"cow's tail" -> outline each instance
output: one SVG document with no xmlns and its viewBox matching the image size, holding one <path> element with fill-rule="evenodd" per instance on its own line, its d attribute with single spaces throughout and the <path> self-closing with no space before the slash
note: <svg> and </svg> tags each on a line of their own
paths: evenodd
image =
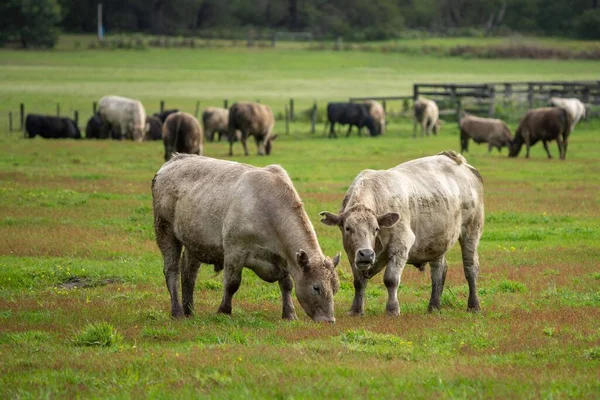
<svg viewBox="0 0 600 400">
<path fill-rule="evenodd" d="M 563 127 L 563 138 L 564 138 L 568 137 L 571 132 L 573 125 L 573 118 L 570 112 L 563 108 L 561 108 L 565 118 L 565 124 Z"/>
<path fill-rule="evenodd" d="M 181 139 L 180 130 L 183 118 L 182 119 L 183 115 L 179 115 L 177 119 L 174 138 L 175 150 L 182 149 L 184 147 L 182 143 L 179 143 L 180 137 Z"/>
<path fill-rule="evenodd" d="M 464 165 L 477 177 L 479 181 L 483 183 L 483 181 L 482 177 L 476 168 L 467 163 L 466 159 L 460 154 L 452 150 L 446 150 L 439 153 L 437 154 L 439 155 L 443 155 L 448 157 L 452 160 L 458 165 Z"/>
</svg>

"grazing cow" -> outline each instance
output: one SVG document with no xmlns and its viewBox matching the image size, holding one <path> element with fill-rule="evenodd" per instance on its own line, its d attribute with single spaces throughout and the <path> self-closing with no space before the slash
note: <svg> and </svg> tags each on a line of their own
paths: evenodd
<svg viewBox="0 0 600 400">
<path fill-rule="evenodd" d="M 79 129 L 74 121 L 68 118 L 33 114 L 28 114 L 24 125 L 30 139 L 38 135 L 44 138 L 52 139 L 59 138 L 81 139 L 81 134 Z"/>
<path fill-rule="evenodd" d="M 460 130 L 461 152 L 467 152 L 469 139 L 473 139 L 474 143 L 488 143 L 488 152 L 491 152 L 493 147 L 496 147 L 500 152 L 502 147 L 508 147 L 512 140 L 512 136 L 509 126 L 503 121 L 498 119 L 486 118 L 465 114 L 459 124 Z"/>
<path fill-rule="evenodd" d="M 207 107 L 203 112 L 202 116 L 203 128 L 205 137 L 208 141 L 213 142 L 215 133 L 218 133 L 218 138 L 220 142 L 223 135 L 224 136 L 228 137 L 229 109 L 214 107 Z"/>
<path fill-rule="evenodd" d="M 374 120 L 369 113 L 369 106 L 365 104 L 355 103 L 328 103 L 327 112 L 328 121 L 325 123 L 325 129 L 329 123 L 330 127 L 329 138 L 337 138 L 334 127 L 336 122 L 342 125 L 349 125 L 348 131 L 346 137 L 350 136 L 352 126 L 356 126 L 359 130 L 359 135 L 363 126 L 366 126 L 369 130 L 371 136 L 377 136 L 379 133 L 375 126 Z"/>
<path fill-rule="evenodd" d="M 174 152 L 202 155 L 203 141 L 202 129 L 198 121 L 193 115 L 183 112 L 177 112 L 168 116 L 162 127 L 162 136 L 165 149 L 165 161 L 169 160 Z"/>
<path fill-rule="evenodd" d="M 569 113 L 572 121 L 570 128 L 571 133 L 573 131 L 575 126 L 580 120 L 586 116 L 586 107 L 579 99 L 575 98 L 565 98 L 551 97 L 548 104 L 552 107 L 557 107 L 562 108 Z"/>
<path fill-rule="evenodd" d="M 526 157 L 529 158 L 530 151 L 530 147 L 541 140 L 548 157 L 552 159 L 548 146 L 548 142 L 552 140 L 556 140 L 558 145 L 560 157 L 563 161 L 566 157 L 568 142 L 568 138 L 572 124 L 572 120 L 570 114 L 564 108 L 542 108 L 530 110 L 523 116 L 515 133 L 515 136 L 510 145 L 509 157 L 517 157 L 524 143 L 526 146 Z"/>
<path fill-rule="evenodd" d="M 147 117 L 146 120 L 147 127 L 146 132 L 144 136 L 144 141 L 162 140 L 162 128 L 163 122 L 157 117 L 151 116 L 153 117 Z"/>
<path fill-rule="evenodd" d="M 160 123 L 164 123 L 168 116 L 172 114 L 181 111 L 178 109 L 168 109 L 161 112 L 155 113 L 152 115 L 157 118 L 162 122 Z"/>
<path fill-rule="evenodd" d="M 355 179 L 346 193 L 339 215 L 323 212 L 322 222 L 327 225 L 338 226 L 342 233 L 343 243 L 353 272 L 355 292 L 354 300 L 350 311 L 350 315 L 363 315 L 364 297 L 367 281 L 385 268 L 383 280 L 388 292 L 386 310 L 388 315 L 399 315 L 397 292 L 405 264 L 411 264 L 423 270 L 426 262 L 431 266 L 432 291 L 428 310 L 439 309 L 447 269 L 446 254 L 458 239 L 461 247 L 464 271 L 469 287 L 468 310 L 476 311 L 480 308 L 476 286 L 479 264 L 477 249 L 484 223 L 483 183 L 478 171 L 469 165 L 462 156 L 452 151 L 445 151 L 437 155 L 409 161 L 387 170 L 364 170 Z"/>
<path fill-rule="evenodd" d="M 229 156 L 233 156 L 233 143 L 236 137 L 233 133 L 237 130 L 241 131 L 240 139 L 244 149 L 244 155 L 249 155 L 246 142 L 249 135 L 254 136 L 258 149 L 258 155 L 270 155 L 272 148 L 272 143 L 278 136 L 272 134 L 274 126 L 274 117 L 271 108 L 266 105 L 256 103 L 244 102 L 242 103 L 236 103 L 231 106 L 229 110 L 228 129 L 232 134 L 228 135 L 230 147 Z"/>
<path fill-rule="evenodd" d="M 277 165 L 260 168 L 240 163 L 203 157 L 179 154 L 162 166 L 154 178 L 152 185 L 154 223 L 157 243 L 164 258 L 164 272 L 171 299 L 171 313 L 173 317 L 193 314 L 193 292 L 200 263 L 213 264 L 215 271 L 224 270 L 224 294 L 218 312 L 231 315 L 233 297 L 241 283 L 243 266 L 251 269 L 262 279 L 268 282 L 278 281 L 281 290 L 283 307 L 282 318 L 297 319 L 291 295 L 294 284 L 299 304 L 313 320 L 334 322 L 334 295 L 340 286 L 335 268 L 339 261 L 339 254 L 331 260 L 322 253 L 313 227 L 304 209 L 303 204 L 285 170 Z M 180 270 L 181 274 L 183 309 L 178 300 L 178 285 Z M 180 265 L 180 257 L 182 246 L 185 251 Z"/>
<path fill-rule="evenodd" d="M 414 104 L 414 117 L 415 117 L 413 129 L 413 137 L 416 137 L 416 127 L 418 123 L 421 127 L 421 136 L 425 135 L 429 136 L 432 131 L 434 135 L 437 135 L 441 122 L 439 119 L 439 110 L 437 104 L 432 100 L 424 98 L 419 98 Z"/>
<path fill-rule="evenodd" d="M 107 133 L 103 128 L 103 123 L 102 119 L 98 114 L 94 114 L 88 121 L 86 127 L 86 138 L 89 139 L 95 138 L 96 139 L 105 139 L 109 136 L 102 136 Z"/>
<path fill-rule="evenodd" d="M 369 114 L 373 120 L 378 134 L 384 134 L 386 126 L 385 111 L 382 105 L 378 102 L 374 100 L 366 100 L 365 103 L 369 108 Z"/>
<path fill-rule="evenodd" d="M 112 129 L 115 135 L 121 139 L 132 139 L 139 142 L 143 140 L 146 129 L 146 113 L 144 107 L 138 100 L 117 96 L 103 96 L 98 103 L 98 113 L 102 119 L 106 129 Z"/>
</svg>

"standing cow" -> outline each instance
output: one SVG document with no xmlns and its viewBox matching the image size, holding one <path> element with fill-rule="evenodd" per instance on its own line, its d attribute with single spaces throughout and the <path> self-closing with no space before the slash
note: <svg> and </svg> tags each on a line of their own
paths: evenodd
<svg viewBox="0 0 600 400">
<path fill-rule="evenodd" d="M 529 158 L 530 151 L 530 147 L 541 140 L 548 157 L 552 159 L 548 146 L 548 142 L 552 140 L 556 140 L 559 149 L 560 159 L 565 160 L 568 144 L 568 138 L 571 131 L 572 121 L 570 114 L 564 108 L 550 108 L 549 107 L 529 110 L 522 118 L 516 131 L 515 136 L 510 146 L 509 157 L 517 157 L 524 143 L 526 146 L 526 157 Z"/>
<path fill-rule="evenodd" d="M 432 131 L 434 135 L 437 135 L 441 122 L 439 119 L 439 110 L 437 104 L 432 100 L 424 98 L 420 98 L 414 102 L 414 116 L 413 137 L 416 137 L 416 127 L 418 123 L 421 127 L 421 136 L 427 135 L 428 137 Z"/>
<path fill-rule="evenodd" d="M 164 272 L 171 299 L 171 313 L 174 318 L 193 313 L 193 294 L 197 273 L 201 263 L 213 264 L 216 271 L 224 270 L 224 294 L 218 312 L 231 314 L 233 297 L 241 283 L 243 266 L 249 268 L 268 283 L 278 281 L 281 290 L 283 307 L 282 318 L 297 319 L 291 296 L 293 285 L 301 306 L 312 320 L 334 322 L 334 295 L 340 286 L 335 268 L 339 261 L 339 254 L 332 260 L 323 254 L 313 227 L 304 209 L 303 204 L 285 170 L 276 164 L 262 168 L 234 162 L 188 155 L 178 155 L 164 164 L 153 179 L 152 188 L 155 234 L 158 245 L 164 258 Z M 180 268 L 183 306 L 179 303 L 178 288 Z M 180 257 L 182 246 L 185 250 L 181 264 Z"/>
<path fill-rule="evenodd" d="M 147 128 L 146 121 L 146 113 L 144 107 L 138 100 L 117 96 L 105 96 L 100 99 L 98 103 L 98 115 L 103 119 L 104 129 L 110 129 L 122 139 L 132 139 L 139 142 L 143 140 Z"/>
<path fill-rule="evenodd" d="M 147 117 L 146 121 L 147 127 L 146 131 L 144 135 L 144 141 L 148 141 L 161 140 L 162 138 L 162 128 L 163 122 L 157 117 L 153 116 L 151 117 Z"/>
<path fill-rule="evenodd" d="M 229 111 L 228 109 L 216 107 L 208 107 L 203 111 L 202 118 L 203 128 L 205 137 L 208 141 L 213 142 L 215 133 L 218 133 L 218 140 L 221 141 L 222 136 L 228 137 Z"/>
<path fill-rule="evenodd" d="M 586 116 L 586 107 L 579 99 L 575 98 L 565 98 L 551 97 L 548 104 L 552 107 L 558 107 L 563 109 L 568 112 L 572 121 L 570 128 L 571 133 L 580 120 Z"/>
<path fill-rule="evenodd" d="M 274 126 L 274 117 L 271 108 L 264 104 L 245 102 L 233 104 L 229 110 L 228 128 L 230 149 L 228 155 L 233 156 L 233 143 L 235 139 L 234 133 L 238 130 L 241 132 L 240 139 L 244 149 L 244 154 L 248 156 L 247 141 L 248 136 L 254 136 L 258 149 L 258 155 L 270 155 L 272 148 L 272 143 L 278 136 L 272 134 Z"/>
<path fill-rule="evenodd" d="M 472 139 L 476 143 L 488 143 L 488 152 L 491 152 L 493 147 L 496 147 L 500 152 L 502 147 L 508 147 L 513 139 L 510 129 L 504 121 L 498 119 L 486 118 L 465 114 L 459 123 L 460 131 L 461 152 L 467 152 L 469 140 Z"/>
<path fill-rule="evenodd" d="M 328 123 L 330 127 L 329 138 L 337 138 L 335 131 L 335 124 L 338 123 L 341 125 L 349 125 L 346 137 L 350 135 L 352 127 L 356 125 L 359 130 L 359 135 L 363 126 L 367 127 L 371 136 L 377 136 L 379 133 L 375 126 L 374 120 L 369 113 L 369 105 L 362 103 L 328 103 L 327 110 L 327 120 L 325 127 L 326 128 Z"/>
<path fill-rule="evenodd" d="M 57 138 L 62 138 L 81 139 L 81 134 L 76 122 L 68 118 L 33 114 L 28 114 L 25 121 L 25 128 L 30 139 L 38 135 L 44 138 L 54 139 Z"/>
<path fill-rule="evenodd" d="M 464 271 L 469 287 L 468 310 L 476 311 L 480 308 L 476 286 L 479 264 L 477 249 L 484 223 L 483 183 L 478 171 L 469 165 L 462 156 L 452 151 L 445 151 L 435 156 L 422 158 L 407 162 L 387 170 L 364 170 L 355 179 L 346 193 L 339 215 L 322 212 L 324 224 L 339 227 L 354 277 L 355 295 L 350 314 L 362 316 L 364 308 L 364 295 L 367 281 L 385 268 L 383 281 L 388 291 L 387 315 L 399 315 L 397 292 L 404 266 L 408 263 L 423 269 L 426 262 L 431 266 L 432 291 L 428 310 L 439 309 L 447 269 L 446 254 L 458 239 L 461 247 Z"/>
<path fill-rule="evenodd" d="M 165 161 L 169 160 L 174 152 L 202 155 L 203 146 L 203 138 L 202 129 L 199 123 L 193 115 L 183 112 L 178 112 L 169 115 L 165 121 L 162 128 L 162 136 L 165 149 Z"/>
</svg>

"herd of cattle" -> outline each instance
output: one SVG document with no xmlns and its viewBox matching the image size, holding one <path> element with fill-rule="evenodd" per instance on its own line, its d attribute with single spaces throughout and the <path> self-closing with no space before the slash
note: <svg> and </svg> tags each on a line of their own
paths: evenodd
<svg viewBox="0 0 600 400">
<path fill-rule="evenodd" d="M 208 107 L 202 114 L 202 125 L 190 114 L 173 109 L 147 116 L 142 103 L 138 100 L 117 96 L 105 96 L 99 100 L 97 113 L 88 120 L 85 138 L 106 139 L 130 139 L 136 141 L 163 140 L 165 149 L 165 160 L 169 159 L 173 152 L 201 154 L 204 141 L 213 141 L 217 134 L 220 141 L 223 137 L 228 138 L 230 146 L 229 154 L 233 156 L 233 144 L 236 140 L 242 143 L 244 154 L 248 156 L 247 137 L 253 136 L 257 144 L 259 155 L 270 154 L 273 141 L 278 137 L 273 131 L 275 121 L 271 107 L 257 103 L 236 103 L 229 108 Z M 464 113 L 459 123 L 461 152 L 467 152 L 470 138 L 477 143 L 488 143 L 488 149 L 509 147 L 509 156 L 516 157 L 525 143 L 529 158 L 530 147 L 541 140 L 550 159 L 548 141 L 557 140 L 561 159 L 565 158 L 570 133 L 581 118 L 585 117 L 586 109 L 582 102 L 577 99 L 550 98 L 549 107 L 530 110 L 522 117 L 514 136 L 506 123 L 498 119 L 483 118 Z M 329 103 L 327 107 L 327 120 L 325 128 L 329 125 L 329 138 L 336 138 L 335 124 L 348 125 L 347 137 L 351 134 L 352 127 L 356 126 L 359 134 L 364 126 L 372 137 L 385 133 L 386 123 L 385 111 L 378 101 L 369 100 L 362 103 Z M 26 130 L 30 138 L 39 135 L 45 138 L 69 138 L 78 139 L 82 137 L 75 121 L 67 118 L 29 114 L 26 119 Z M 441 125 L 438 106 L 432 99 L 420 98 L 414 104 L 415 137 L 417 123 L 421 128 L 421 135 L 437 134 Z"/>
</svg>

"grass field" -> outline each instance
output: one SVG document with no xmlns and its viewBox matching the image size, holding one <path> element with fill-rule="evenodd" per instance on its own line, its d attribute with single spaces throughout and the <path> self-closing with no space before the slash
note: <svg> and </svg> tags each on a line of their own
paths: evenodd
<svg viewBox="0 0 600 400">
<path fill-rule="evenodd" d="M 281 321 L 280 289 L 246 272 L 234 301 L 232 318 L 215 314 L 222 295 L 221 277 L 203 265 L 197 283 L 195 317 L 172 322 L 160 255 L 154 240 L 150 184 L 162 161 L 162 143 L 25 140 L 17 133 L 8 133 L 5 113 L 25 101 L 29 111 L 54 112 L 58 100 L 63 110 L 91 110 L 91 101 L 111 92 L 140 98 L 151 112 L 161 99 L 192 112 L 195 102 L 219 104 L 222 98 L 256 100 L 276 104 L 294 96 L 303 108 L 316 100 L 325 101 L 363 95 L 407 94 L 412 81 L 482 81 L 538 79 L 597 79 L 598 62 L 465 60 L 379 54 L 237 49 L 171 50 L 132 51 L 0 52 L 0 233 L 0 398 L 172 398 L 177 396 L 215 398 L 599 398 L 600 389 L 600 121 L 582 122 L 572 134 L 566 161 L 560 161 L 555 143 L 550 148 L 556 159 L 548 160 L 540 143 L 532 148 L 531 159 L 513 159 L 473 144 L 466 159 L 482 173 L 485 185 L 486 224 L 479 250 L 481 264 L 479 285 L 482 313 L 466 313 L 467 286 L 462 271 L 458 246 L 449 253 L 449 273 L 440 313 L 426 314 L 430 291 L 429 273 L 406 267 L 399 293 L 401 317 L 388 319 L 384 314 L 386 291 L 380 274 L 368 284 L 365 317 L 347 317 L 353 294 L 352 276 L 337 230 L 319 223 L 320 210 L 337 211 L 348 185 L 362 168 L 380 169 L 446 149 L 459 149 L 456 125 L 446 123 L 439 136 L 412 140 L 412 123 L 396 119 L 384 137 L 330 140 L 308 133 L 308 123 L 294 122 L 291 136 L 280 135 L 269 158 L 258 157 L 253 144 L 247 158 L 236 143 L 234 159 L 256 165 L 281 164 L 291 176 L 326 254 L 343 253 L 339 271 L 341 288 L 336 298 L 336 325 L 313 324 L 296 303 L 300 321 Z M 205 144 L 206 156 L 228 159 L 226 143 Z"/>
</svg>

